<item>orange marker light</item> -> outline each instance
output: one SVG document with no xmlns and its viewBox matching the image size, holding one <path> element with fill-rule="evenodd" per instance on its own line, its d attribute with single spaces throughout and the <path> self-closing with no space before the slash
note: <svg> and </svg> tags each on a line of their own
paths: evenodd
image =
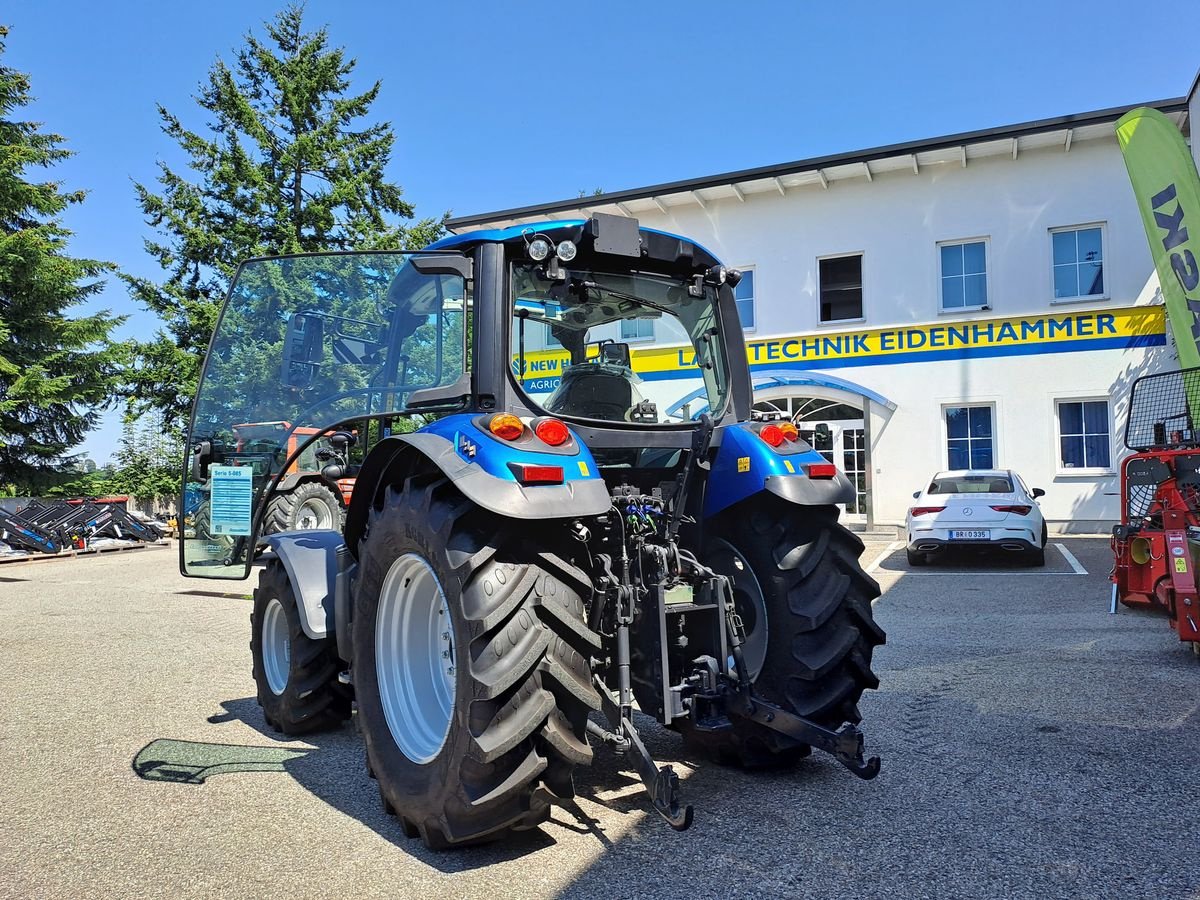
<svg viewBox="0 0 1200 900">
<path fill-rule="evenodd" d="M 760 438 L 773 447 L 778 447 L 784 442 L 785 438 L 784 433 L 778 425 L 772 424 L 766 424 L 758 433 Z"/>
<path fill-rule="evenodd" d="M 489 420 L 488 427 L 492 434 L 507 441 L 514 441 L 521 437 L 525 429 L 519 418 L 509 413 L 500 413 L 495 415 Z"/>
<path fill-rule="evenodd" d="M 779 425 L 780 430 L 788 442 L 796 442 L 799 438 L 798 428 L 792 422 L 785 422 Z"/>
<path fill-rule="evenodd" d="M 534 432 L 539 439 L 548 445 L 557 447 L 567 442 L 570 436 L 567 426 L 559 420 L 552 418 L 538 419 L 534 424 Z"/>
</svg>

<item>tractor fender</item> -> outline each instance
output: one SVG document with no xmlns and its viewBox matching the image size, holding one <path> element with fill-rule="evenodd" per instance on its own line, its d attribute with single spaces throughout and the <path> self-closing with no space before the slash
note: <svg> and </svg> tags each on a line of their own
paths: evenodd
<svg viewBox="0 0 1200 900">
<path fill-rule="evenodd" d="M 471 413 L 444 417 L 418 432 L 392 436 L 375 444 L 358 472 L 346 523 L 346 543 L 354 552 L 365 530 L 370 510 L 382 501 L 382 492 L 390 485 L 401 485 L 405 478 L 432 467 L 449 479 L 473 504 L 507 518 L 529 520 L 562 519 L 604 514 L 612 507 L 608 489 L 588 448 L 573 432 L 569 450 L 541 452 L 533 443 L 509 444 L 482 431 Z M 563 471 L 563 484 L 521 484 L 509 465 L 522 463 L 560 466 Z"/>
<path fill-rule="evenodd" d="M 704 504 L 704 516 L 710 517 L 757 493 L 766 491 L 796 505 L 827 505 L 852 502 L 855 495 L 854 486 L 839 469 L 831 478 L 810 478 L 808 472 L 812 464 L 827 464 L 827 460 L 803 441 L 787 442 L 777 448 L 771 447 L 754 431 L 754 423 L 738 423 L 725 429 L 708 481 Z"/>
<path fill-rule="evenodd" d="M 331 530 L 305 530 L 270 534 L 260 540 L 271 548 L 283 565 L 295 593 L 301 626 L 307 637 L 314 640 L 323 639 L 334 632 L 335 612 L 335 596 L 339 562 L 339 549 L 346 545 L 341 533 Z"/>
</svg>

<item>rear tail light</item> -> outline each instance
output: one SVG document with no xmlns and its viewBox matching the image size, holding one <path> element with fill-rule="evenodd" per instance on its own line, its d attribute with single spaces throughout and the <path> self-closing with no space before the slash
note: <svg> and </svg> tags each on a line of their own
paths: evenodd
<svg viewBox="0 0 1200 900">
<path fill-rule="evenodd" d="M 999 512 L 1014 513 L 1021 516 L 1028 515 L 1033 507 L 1027 505 L 992 505 L 991 509 Z"/>
<path fill-rule="evenodd" d="M 489 431 L 494 435 L 506 441 L 514 441 L 521 437 L 524 431 L 524 425 L 517 416 L 507 413 L 500 413 L 491 417 L 488 423 Z"/>
<path fill-rule="evenodd" d="M 564 471 L 562 466 L 534 464 L 510 463 L 510 469 L 522 484 L 562 484 L 564 480 Z"/>
<path fill-rule="evenodd" d="M 784 433 L 778 425 L 772 424 L 766 424 L 758 432 L 759 437 L 769 445 L 774 448 L 778 447 L 783 444 L 785 437 Z"/>
<path fill-rule="evenodd" d="M 792 422 L 784 422 L 779 427 L 786 440 L 790 442 L 795 442 L 799 439 L 799 435 L 797 427 Z"/>
<path fill-rule="evenodd" d="M 808 470 L 808 476 L 811 478 L 832 478 L 836 476 L 837 472 L 836 466 L 831 463 L 814 463 L 809 465 Z"/>
<path fill-rule="evenodd" d="M 555 447 L 563 445 L 569 439 L 570 435 L 566 425 L 559 420 L 552 418 L 537 419 L 533 424 L 534 433 L 542 442 Z"/>
<path fill-rule="evenodd" d="M 914 507 L 909 510 L 911 516 L 919 516 L 941 512 L 945 510 L 946 506 Z"/>
</svg>

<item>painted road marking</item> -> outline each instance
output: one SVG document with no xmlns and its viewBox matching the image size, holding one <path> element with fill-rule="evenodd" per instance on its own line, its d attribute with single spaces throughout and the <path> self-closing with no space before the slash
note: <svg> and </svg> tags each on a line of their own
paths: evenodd
<svg viewBox="0 0 1200 900">
<path fill-rule="evenodd" d="M 1054 546 L 1061 552 L 1068 563 L 1077 575 L 1085 575 L 1090 574 L 1081 565 L 1073 554 L 1061 543 L 1055 543 Z"/>
<path fill-rule="evenodd" d="M 893 542 L 878 555 L 869 565 L 865 571 L 869 574 L 877 570 L 881 563 L 900 547 L 904 546 L 904 542 L 898 540 Z M 871 601 L 872 609 L 878 604 L 884 595 L 882 594 Z"/>
<path fill-rule="evenodd" d="M 925 576 L 969 576 L 986 575 L 1021 576 L 1086 576 L 1090 574 L 1073 555 L 1061 542 L 1046 545 L 1057 548 L 1071 568 L 1071 572 L 1049 572 L 1039 569 L 1018 570 L 1012 569 L 998 570 L 976 569 L 960 569 L 952 571 L 939 571 L 926 568 L 915 569 L 911 567 L 900 569 L 889 569 L 885 571 Z M 892 554 L 905 545 L 905 541 L 895 541 L 880 553 L 865 570 L 868 574 L 875 572 Z M 878 597 L 872 604 L 878 602 Z"/>
<path fill-rule="evenodd" d="M 893 542 L 876 557 L 868 566 L 865 570 L 868 574 L 874 572 L 882 563 L 887 558 L 898 549 L 905 544 L 898 540 Z"/>
</svg>

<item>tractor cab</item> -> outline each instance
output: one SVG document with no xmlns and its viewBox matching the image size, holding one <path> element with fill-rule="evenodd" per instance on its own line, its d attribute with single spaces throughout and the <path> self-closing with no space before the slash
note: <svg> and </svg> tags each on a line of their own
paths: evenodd
<svg viewBox="0 0 1200 900">
<path fill-rule="evenodd" d="M 853 497 L 854 486 L 786 424 L 752 417 L 749 370 L 733 290 L 739 276 L 698 244 L 619 215 L 451 235 L 421 251 L 342 253 L 249 260 L 240 267 L 211 342 L 193 412 L 185 491 L 200 499 L 181 543 L 181 567 L 188 576 L 240 579 L 260 566 L 250 635 L 258 697 L 268 724 L 292 735 L 340 723 L 355 702 L 370 764 L 387 807 L 432 848 L 469 843 L 536 826 L 549 815 L 544 792 L 571 797 L 573 772 L 602 745 L 630 753 L 655 810 L 679 830 L 693 821 L 673 769 L 653 762 L 634 722 L 633 703 L 707 753 L 751 765 L 782 765 L 820 748 L 864 780 L 879 773 L 879 759 L 864 757 L 857 700 L 878 682 L 869 667 L 873 649 L 885 639 L 870 610 L 879 588 L 857 563 L 863 544 L 837 522 L 838 505 Z M 277 528 L 279 504 L 316 489 L 293 482 L 313 465 L 327 482 L 354 481 L 345 512 L 312 528 Z M 370 445 L 361 459 L 349 457 L 353 422 Z"/>
</svg>

